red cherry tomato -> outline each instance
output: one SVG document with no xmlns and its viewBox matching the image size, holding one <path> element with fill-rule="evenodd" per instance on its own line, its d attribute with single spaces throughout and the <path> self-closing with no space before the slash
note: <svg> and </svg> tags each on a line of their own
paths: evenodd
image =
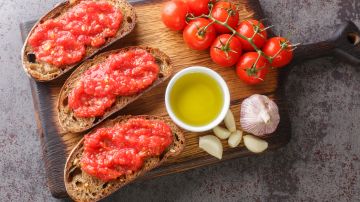
<svg viewBox="0 0 360 202">
<path fill-rule="evenodd" d="M 216 38 L 216 33 L 215 28 L 212 26 L 214 25 L 206 26 L 210 24 L 210 21 L 204 18 L 199 18 L 190 22 L 185 28 L 183 32 L 183 36 L 184 40 L 189 47 L 195 50 L 204 50 L 208 48 Z M 205 31 L 205 27 L 207 27 L 206 29 Z"/>
<path fill-rule="evenodd" d="M 210 0 L 186 0 L 188 6 L 190 11 L 190 13 L 194 14 L 194 16 L 199 16 L 203 14 L 208 14 L 209 12 L 208 3 L 209 5 Z"/>
<path fill-rule="evenodd" d="M 162 12 L 162 20 L 165 25 L 169 28 L 176 31 L 183 30 L 186 25 L 186 16 L 189 11 L 189 9 L 186 3 L 182 1 L 168 1 L 164 6 Z"/>
<path fill-rule="evenodd" d="M 248 52 L 246 53 L 240 57 L 239 61 L 236 66 L 236 70 L 237 74 L 241 80 L 243 80 L 245 83 L 253 85 L 258 84 L 264 81 L 266 75 L 267 75 L 269 68 L 269 64 L 266 58 L 262 56 L 259 57 L 258 53 L 256 52 Z"/>
<path fill-rule="evenodd" d="M 242 52 L 241 44 L 239 40 L 235 37 L 231 38 L 231 34 L 224 34 L 219 36 L 218 36 L 213 43 L 210 49 L 210 55 L 213 61 L 217 64 L 224 67 L 230 67 L 236 64 L 240 57 Z"/>
<path fill-rule="evenodd" d="M 267 33 L 263 24 L 260 22 L 256 20 L 243 20 L 239 25 L 236 30 L 239 34 L 243 35 L 248 38 L 250 38 L 255 34 L 253 33 L 258 32 L 253 38 L 254 43 L 259 49 L 262 48 L 265 43 L 267 39 Z M 240 37 L 238 37 L 241 42 L 243 49 L 243 50 L 250 51 L 254 51 L 254 49 L 249 42 L 244 39 Z M 265 31 L 260 31 L 263 30 Z"/>
<path fill-rule="evenodd" d="M 229 19 L 227 24 L 231 27 L 235 29 L 238 24 L 239 20 L 239 15 L 235 5 L 229 2 L 225 2 L 219 1 L 221 2 L 217 2 L 214 6 L 211 15 L 217 20 L 222 21 L 220 22 L 225 22 L 228 16 L 230 15 Z M 218 24 L 215 23 L 214 25 L 217 32 L 220 33 L 230 33 L 231 31 L 226 27 L 222 25 Z"/>
<path fill-rule="evenodd" d="M 274 58 L 271 64 L 274 67 L 278 68 L 283 67 L 290 63 L 293 58 L 293 51 L 290 43 L 286 38 L 280 37 L 273 37 L 268 40 L 265 44 L 263 48 L 263 52 L 268 56 L 270 57 L 274 57 Z"/>
</svg>

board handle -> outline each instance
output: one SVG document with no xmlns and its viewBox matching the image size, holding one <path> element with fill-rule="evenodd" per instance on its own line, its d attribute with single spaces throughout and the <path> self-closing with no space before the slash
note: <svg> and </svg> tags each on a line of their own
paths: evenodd
<svg viewBox="0 0 360 202">
<path fill-rule="evenodd" d="M 297 49 L 294 52 L 294 58 L 292 63 L 297 63 L 301 62 L 305 60 L 313 59 L 326 56 L 336 56 L 340 59 L 351 64 L 356 65 L 360 65 L 360 30 L 352 21 L 348 21 L 338 26 L 337 30 L 331 38 L 325 41 L 309 44 L 299 45 Z"/>
</svg>

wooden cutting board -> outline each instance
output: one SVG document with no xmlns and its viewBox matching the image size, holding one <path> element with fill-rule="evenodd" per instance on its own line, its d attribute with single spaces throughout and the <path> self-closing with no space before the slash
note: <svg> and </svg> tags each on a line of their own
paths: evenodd
<svg viewBox="0 0 360 202">
<path fill-rule="evenodd" d="M 233 68 L 221 68 L 211 61 L 208 51 L 195 51 L 190 49 L 184 44 L 181 33 L 168 30 L 162 23 L 160 17 L 161 7 L 165 1 L 133 1 L 138 19 L 138 23 L 134 31 L 128 36 L 119 42 L 108 48 L 108 50 L 131 45 L 137 45 L 157 47 L 170 56 L 176 72 L 184 68 L 194 65 L 206 66 L 218 72 L 226 81 L 229 87 L 231 95 L 231 108 L 239 125 L 239 119 L 240 105 L 243 99 L 257 93 L 269 96 L 276 101 L 280 110 L 281 119 L 280 124 L 274 135 L 268 139 L 271 149 L 275 149 L 284 145 L 289 141 L 291 132 L 287 109 L 282 90 L 282 85 L 286 72 L 282 71 L 271 70 L 266 79 L 262 84 L 255 86 L 250 86 L 243 83 L 238 79 Z M 62 133 L 57 122 L 57 115 L 55 110 L 58 93 L 64 81 L 68 75 L 65 76 L 56 81 L 48 83 L 38 83 L 30 78 L 30 82 L 35 109 L 35 114 L 43 152 L 49 188 L 53 196 L 58 198 L 67 196 L 63 181 L 63 170 L 66 158 L 73 147 L 84 134 L 76 134 Z M 167 163 L 147 174 L 144 178 L 151 178 L 183 171 L 202 166 L 222 162 L 210 156 L 198 148 L 198 137 L 210 133 L 196 133 L 186 132 L 186 148 L 180 156 L 170 159 Z M 130 114 L 135 115 L 142 114 L 167 116 L 164 103 L 164 94 L 167 81 L 127 107 L 118 114 Z M 262 11 L 258 0 L 237 0 L 235 4 L 239 5 L 241 19 L 252 17 L 259 19 L 263 18 Z M 231 149 L 224 140 L 223 145 L 225 146 L 223 160 L 247 156 L 253 154 L 243 147 Z M 22 25 L 22 34 L 24 39 L 35 22 L 27 22 Z"/>
</svg>

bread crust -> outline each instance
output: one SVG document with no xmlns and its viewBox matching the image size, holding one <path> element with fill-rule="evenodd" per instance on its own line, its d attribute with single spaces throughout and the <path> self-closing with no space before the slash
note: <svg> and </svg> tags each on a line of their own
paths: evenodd
<svg viewBox="0 0 360 202">
<path fill-rule="evenodd" d="M 126 106 L 131 103 L 144 94 L 167 79 L 172 75 L 172 67 L 170 59 L 166 54 L 157 49 L 149 47 L 144 47 L 135 46 L 109 51 L 96 56 L 95 58 L 86 61 L 74 71 L 64 84 L 60 92 L 57 103 L 58 118 L 60 125 L 64 132 L 71 132 L 76 133 L 85 131 L 91 128 L 105 119 L 116 112 L 117 112 Z M 108 56 L 115 53 L 126 52 L 130 50 L 134 50 L 136 49 L 141 49 L 145 50 L 151 54 L 155 57 L 156 61 L 160 68 L 160 72 L 158 77 L 153 84 L 143 91 L 142 92 L 132 96 L 118 96 L 116 100 L 114 105 L 108 110 L 105 113 L 102 117 L 83 118 L 79 118 L 75 116 L 73 110 L 69 108 L 67 99 L 69 94 L 75 86 L 77 82 L 80 78 L 83 72 L 90 68 L 95 64 L 101 63 L 102 61 L 106 60 Z"/>
<path fill-rule="evenodd" d="M 53 80 L 57 78 L 76 67 L 84 61 L 115 42 L 129 34 L 134 28 L 136 23 L 136 16 L 135 9 L 125 0 L 104 0 L 111 3 L 122 10 L 123 14 L 123 21 L 120 28 L 114 37 L 107 38 L 105 44 L 99 48 L 92 47 L 90 46 L 86 46 L 86 54 L 84 58 L 80 61 L 74 64 L 70 65 L 65 65 L 60 68 L 50 64 L 43 62 L 31 61 L 27 54 L 32 54 L 32 47 L 28 43 L 29 38 L 33 33 L 38 25 L 49 19 L 53 19 L 57 18 L 61 16 L 67 11 L 71 8 L 80 3 L 82 1 L 70 1 L 68 0 L 62 3 L 61 3 L 56 6 L 50 11 L 38 20 L 29 33 L 24 43 L 22 51 L 22 64 L 25 71 L 29 76 L 40 82 L 45 82 Z"/>
<path fill-rule="evenodd" d="M 94 131 L 98 128 L 109 127 L 113 126 L 117 123 L 123 123 L 132 118 L 141 118 L 149 120 L 161 120 L 169 125 L 174 136 L 172 144 L 166 149 L 162 155 L 149 158 L 144 161 L 144 164 L 141 170 L 122 176 L 114 180 L 108 182 L 104 182 L 96 178 L 89 175 L 81 170 L 80 160 L 82 155 L 84 139 L 83 137 L 71 152 L 66 162 L 64 172 L 64 181 L 67 192 L 72 199 L 76 201 L 97 201 L 111 194 L 117 190 L 133 181 L 144 174 L 160 165 L 170 157 L 179 155 L 185 146 L 185 138 L 183 132 L 168 118 L 153 116 L 141 115 L 143 116 L 121 116 L 103 123 L 91 131 L 90 133 Z"/>
</svg>

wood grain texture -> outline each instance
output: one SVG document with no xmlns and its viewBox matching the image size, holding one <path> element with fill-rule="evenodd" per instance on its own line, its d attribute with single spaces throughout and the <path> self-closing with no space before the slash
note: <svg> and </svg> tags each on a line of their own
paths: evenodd
<svg viewBox="0 0 360 202">
<path fill-rule="evenodd" d="M 148 1 L 134 3 L 139 22 L 131 34 L 107 49 L 109 50 L 126 46 L 150 46 L 158 48 L 170 56 L 176 72 L 184 68 L 195 65 L 206 66 L 218 72 L 227 82 L 231 95 L 231 108 L 239 125 L 240 105 L 243 99 L 255 93 L 267 95 L 276 101 L 280 109 L 281 120 L 279 127 L 273 136 L 268 139 L 271 149 L 275 149 L 287 143 L 290 138 L 290 124 L 287 112 L 287 106 L 283 99 L 283 93 L 282 84 L 286 74 L 285 70 L 277 71 L 272 69 L 264 82 L 257 86 L 250 86 L 243 83 L 238 79 L 233 68 L 223 68 L 219 67 L 211 61 L 208 51 L 195 51 L 187 48 L 183 41 L 181 33 L 168 30 L 161 22 L 160 15 L 161 8 L 164 1 Z M 68 74 L 50 83 L 40 83 L 30 80 L 33 95 L 35 110 L 43 152 L 49 188 L 53 196 L 58 198 L 67 196 L 63 181 L 63 171 L 66 158 L 70 151 L 84 134 L 76 134 L 62 133 L 57 120 L 56 105 L 58 93 L 64 81 L 69 76 Z M 198 137 L 207 134 L 186 132 L 186 146 L 184 152 L 178 157 L 169 159 L 163 166 L 151 172 L 143 178 L 152 178 L 215 163 L 221 162 L 208 155 L 198 148 Z M 165 82 L 122 110 L 116 115 L 138 115 L 142 114 L 162 116 L 167 116 L 164 101 L 164 94 L 167 82 Z M 260 5 L 257 0 L 238 0 L 234 3 L 239 5 L 241 19 L 252 17 L 259 19 L 263 17 Z M 243 147 L 231 149 L 224 140 L 224 160 L 253 155 Z M 25 38 L 33 23 L 24 23 L 22 27 L 23 38 Z"/>
</svg>

